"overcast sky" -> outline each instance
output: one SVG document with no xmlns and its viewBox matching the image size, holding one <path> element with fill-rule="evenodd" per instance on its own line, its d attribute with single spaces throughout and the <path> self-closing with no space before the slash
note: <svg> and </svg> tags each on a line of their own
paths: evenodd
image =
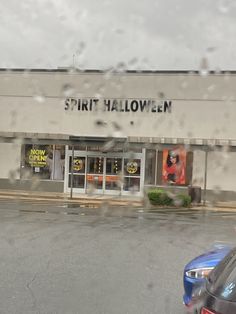
<svg viewBox="0 0 236 314">
<path fill-rule="evenodd" d="M 202 58 L 207 58 L 210 69 L 236 70 L 236 0 L 131 0 L 4 0 L 0 0 L 0 67 L 43 68 L 54 68 L 71 66 L 74 62 L 77 67 L 94 69 L 119 68 L 161 70 L 199 69 Z"/>
</svg>

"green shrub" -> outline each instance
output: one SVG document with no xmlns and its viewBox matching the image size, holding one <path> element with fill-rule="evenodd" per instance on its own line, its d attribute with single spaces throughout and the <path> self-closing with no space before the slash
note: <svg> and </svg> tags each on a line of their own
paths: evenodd
<svg viewBox="0 0 236 314">
<path fill-rule="evenodd" d="M 170 197 L 169 196 L 166 192 L 163 192 L 162 197 L 162 204 L 165 206 L 169 206 L 173 205 L 173 199 Z"/>
<path fill-rule="evenodd" d="M 152 205 L 167 206 L 185 207 L 189 207 L 191 203 L 191 197 L 187 195 L 183 194 L 178 194 L 172 197 L 165 191 L 160 189 L 151 189 L 153 190 L 149 190 L 147 194 L 150 202 Z"/>
<path fill-rule="evenodd" d="M 170 198 L 166 192 L 162 190 L 158 189 L 154 190 L 150 190 L 148 193 L 148 197 L 152 205 L 156 205 L 169 206 L 173 204 L 172 202 L 172 198 Z"/>
<path fill-rule="evenodd" d="M 179 202 L 179 206 L 188 207 L 191 205 L 191 197 L 189 195 L 181 194 L 177 194 L 176 197 L 177 202 Z"/>
</svg>

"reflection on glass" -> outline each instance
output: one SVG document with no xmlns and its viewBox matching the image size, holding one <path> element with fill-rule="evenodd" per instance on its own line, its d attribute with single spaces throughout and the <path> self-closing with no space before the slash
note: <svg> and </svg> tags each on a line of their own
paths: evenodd
<svg viewBox="0 0 236 314">
<path fill-rule="evenodd" d="M 103 176 L 101 175 L 87 175 L 87 188 L 90 188 L 91 186 L 95 189 L 102 189 L 103 187 Z"/>
<path fill-rule="evenodd" d="M 105 186 L 106 190 L 120 190 L 121 183 L 120 178 L 120 174 L 122 170 L 122 158 L 107 158 L 106 161 L 106 176 L 105 180 L 106 180 Z"/>
<path fill-rule="evenodd" d="M 106 161 L 106 174 L 114 175 L 118 175 L 121 172 L 122 168 L 122 159 L 120 158 L 107 158 Z"/>
<path fill-rule="evenodd" d="M 87 166 L 87 172 L 90 174 L 103 174 L 103 168 L 104 158 L 102 157 L 88 157 Z"/>
<path fill-rule="evenodd" d="M 130 177 L 125 177 L 124 180 L 124 185 L 123 187 L 124 191 L 133 191 L 137 192 L 140 191 L 140 178 Z"/>
<path fill-rule="evenodd" d="M 84 189 L 85 181 L 85 175 L 73 175 L 73 188 L 80 188 Z M 71 186 L 71 175 L 69 175 L 68 185 L 70 189 Z"/>
</svg>

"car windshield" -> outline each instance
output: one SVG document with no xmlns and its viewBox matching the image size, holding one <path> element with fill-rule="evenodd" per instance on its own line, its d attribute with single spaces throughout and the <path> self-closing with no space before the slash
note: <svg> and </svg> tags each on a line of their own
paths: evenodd
<svg viewBox="0 0 236 314">
<path fill-rule="evenodd" d="M 183 314 L 183 304 L 190 305 L 195 288 L 236 244 L 236 29 L 236 0 L 9 0 L 0 0 L 0 249 L 0 314 L 153 314 Z M 233 273 L 223 278 L 233 291 Z"/>
</svg>

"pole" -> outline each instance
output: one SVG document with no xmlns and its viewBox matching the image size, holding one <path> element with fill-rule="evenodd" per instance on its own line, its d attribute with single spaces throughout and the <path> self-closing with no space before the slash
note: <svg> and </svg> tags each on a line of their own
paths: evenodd
<svg viewBox="0 0 236 314">
<path fill-rule="evenodd" d="M 206 204 L 206 197 L 207 181 L 207 172 L 208 156 L 208 148 L 206 148 L 205 155 L 205 162 L 204 177 L 204 188 L 203 203 L 205 207 Z"/>
<path fill-rule="evenodd" d="M 155 172 L 154 185 L 157 186 L 157 182 L 158 168 L 158 151 L 156 148 L 155 153 Z"/>
<path fill-rule="evenodd" d="M 70 199 L 74 198 L 73 197 L 73 183 L 74 167 L 74 145 L 72 145 L 72 155 L 71 166 L 71 170 L 70 185 L 71 189 L 70 190 Z"/>
<path fill-rule="evenodd" d="M 52 176 L 52 180 L 54 180 L 55 174 L 54 176 L 55 170 L 55 145 L 53 145 L 53 161 Z"/>
</svg>

